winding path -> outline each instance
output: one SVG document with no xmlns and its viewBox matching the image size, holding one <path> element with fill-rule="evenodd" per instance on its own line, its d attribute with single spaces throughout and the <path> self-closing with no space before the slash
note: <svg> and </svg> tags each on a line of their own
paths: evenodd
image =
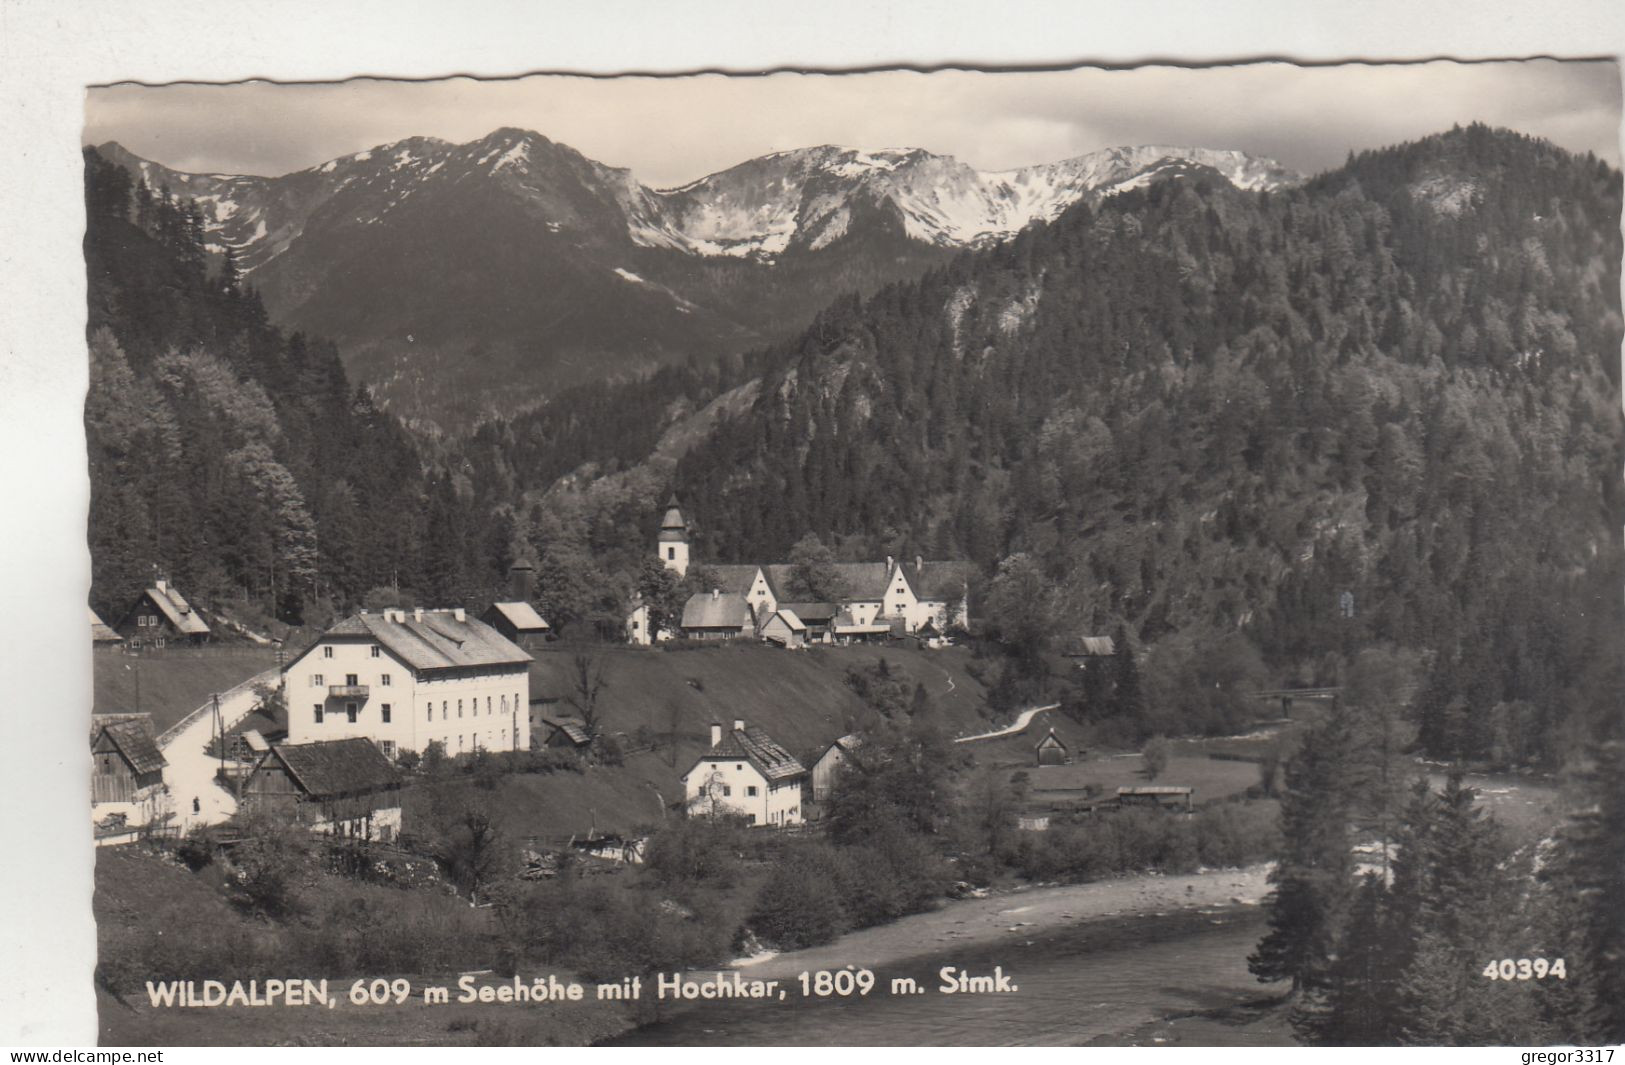
<svg viewBox="0 0 1625 1065">
<path fill-rule="evenodd" d="M 1041 706 L 1033 707 L 1023 711 L 1012 725 L 994 731 L 956 739 L 955 743 L 965 743 L 997 738 L 1023 732 L 1029 725 L 1034 716 L 1041 712 L 1058 709 L 1060 703 L 1052 703 Z"/>
<path fill-rule="evenodd" d="M 207 749 L 216 728 L 211 699 L 158 738 L 158 743 L 168 764 L 164 771 L 178 825 L 183 833 L 196 825 L 220 824 L 236 812 L 236 800 L 228 790 L 214 781 L 219 759 L 209 755 Z M 274 667 L 220 694 L 220 713 L 227 731 L 234 727 L 253 710 L 258 702 L 253 689 L 256 683 L 275 685 L 280 671 Z M 198 803 L 197 811 L 192 810 L 194 798 Z"/>
</svg>

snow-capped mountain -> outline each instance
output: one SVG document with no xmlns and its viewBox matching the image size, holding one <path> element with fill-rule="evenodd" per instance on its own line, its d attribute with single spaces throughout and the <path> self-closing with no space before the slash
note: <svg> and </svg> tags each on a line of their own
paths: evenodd
<svg viewBox="0 0 1625 1065">
<path fill-rule="evenodd" d="M 888 281 L 917 276 L 958 248 L 1004 239 L 1032 223 L 1052 219 L 1072 205 L 1162 180 L 1198 175 L 1244 189 L 1270 189 L 1301 180 L 1275 163 L 1231 151 L 1154 147 L 1112 149 L 1050 164 L 991 174 L 921 149 L 806 148 L 759 157 L 677 188 L 659 189 L 532 131 L 504 128 L 466 145 L 419 137 L 379 146 L 279 177 L 181 173 L 133 155 L 115 143 L 97 149 L 154 188 L 196 204 L 211 248 L 231 252 L 279 323 L 335 339 L 353 371 L 389 400 L 442 418 L 529 403 L 562 384 L 644 370 L 665 362 L 742 351 L 790 334 L 842 292 L 871 292 Z"/>
</svg>

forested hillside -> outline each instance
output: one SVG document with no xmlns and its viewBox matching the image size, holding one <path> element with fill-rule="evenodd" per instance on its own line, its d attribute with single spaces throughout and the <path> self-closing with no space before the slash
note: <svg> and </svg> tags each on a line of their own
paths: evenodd
<svg viewBox="0 0 1625 1065">
<path fill-rule="evenodd" d="M 127 172 L 87 150 L 86 188 L 91 370 L 86 416 L 92 492 L 89 520 L 93 606 L 115 619 L 156 571 L 168 575 L 184 593 L 205 608 L 233 605 L 299 622 L 309 607 L 347 606 L 375 587 L 399 586 L 441 592 L 436 561 L 468 546 L 451 540 L 452 512 L 461 508 L 445 478 L 426 478 L 414 445 L 393 417 L 374 407 L 367 389 L 349 383 L 332 345 L 272 328 L 255 293 L 241 285 L 229 256 L 221 263 L 206 252 L 198 213 L 134 187 Z M 507 559 L 494 558 L 490 569 L 498 580 Z"/>
<path fill-rule="evenodd" d="M 994 577 L 990 630 L 1011 645 L 1125 625 L 1138 644 L 1244 635 L 1276 671 L 1324 682 L 1354 650 L 1371 643 L 1436 653 L 1423 697 L 1425 742 L 1436 753 L 1551 758 L 1568 709 L 1605 690 L 1598 671 L 1617 679 L 1620 621 L 1619 172 L 1528 138 L 1476 126 L 1354 159 L 1300 190 L 1251 195 L 1205 183 L 1164 183 L 1068 214 L 923 278 L 831 307 L 799 341 L 797 355 L 764 380 L 758 400 L 679 461 L 676 486 L 703 530 L 702 558 L 776 557 L 809 528 L 857 553 L 971 557 Z"/>
</svg>

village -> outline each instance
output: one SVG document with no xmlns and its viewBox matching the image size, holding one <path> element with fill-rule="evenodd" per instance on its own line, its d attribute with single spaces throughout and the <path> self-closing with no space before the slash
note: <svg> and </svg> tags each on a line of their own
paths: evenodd
<svg viewBox="0 0 1625 1065">
<path fill-rule="evenodd" d="M 629 603 L 625 647 L 589 649 L 559 644 L 531 601 L 535 572 L 525 561 L 514 565 L 510 599 L 490 603 L 477 615 L 465 607 L 363 610 L 335 622 L 303 648 L 256 647 L 257 637 L 214 627 L 168 580 L 158 578 L 114 625 L 89 615 L 98 661 L 135 670 L 150 675 L 212 657 L 247 674 L 196 706 L 98 705 L 91 724 L 93 826 L 99 847 L 169 837 L 231 822 L 240 812 L 274 812 L 315 832 L 389 847 L 411 837 L 401 798 L 426 765 L 553 752 L 603 769 L 637 754 L 658 765 L 663 746 L 665 779 L 628 779 L 629 789 L 650 788 L 659 799 L 604 802 L 584 823 L 539 809 L 525 839 L 636 862 L 642 851 L 638 824 L 671 816 L 736 818 L 745 825 L 785 829 L 813 826 L 847 772 L 862 772 L 864 736 L 831 706 L 789 722 L 782 711 L 791 681 L 775 651 L 839 655 L 843 668 L 906 663 L 899 675 L 935 673 L 959 744 L 993 740 L 1003 757 L 1045 777 L 1018 817 L 1023 830 L 1044 830 L 1053 814 L 1143 803 L 1190 812 L 1192 787 L 1126 779 L 1107 794 L 1102 783 L 1073 780 L 1081 745 L 1054 703 L 1014 715 L 1013 725 L 987 720 L 981 683 L 965 672 L 966 655 L 952 637 L 970 629 L 966 563 L 888 560 L 834 565 L 843 595 L 825 602 L 791 601 L 784 592 L 797 583 L 788 563 L 707 566 L 708 589 L 690 595 L 674 625 L 655 627 L 645 603 Z M 713 691 L 698 677 L 644 681 L 635 693 L 606 678 L 605 664 L 641 654 L 701 660 L 727 644 L 728 664 L 768 695 Z M 691 547 L 682 509 L 674 497 L 664 509 L 655 550 L 662 564 L 680 579 L 689 573 Z M 1115 653 L 1111 637 L 1081 635 L 1068 647 L 1077 669 L 1104 669 Z M 767 706 L 776 737 L 759 722 L 729 712 Z M 546 866 L 543 850 L 525 850 L 535 867 Z M 256 671 L 267 650 L 280 664 Z M 690 698 L 681 707 L 660 682 Z"/>
</svg>

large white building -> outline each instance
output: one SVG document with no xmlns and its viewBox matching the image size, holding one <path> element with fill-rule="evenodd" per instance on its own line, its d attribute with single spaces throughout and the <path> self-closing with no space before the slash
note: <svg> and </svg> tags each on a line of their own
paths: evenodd
<svg viewBox="0 0 1625 1065">
<path fill-rule="evenodd" d="M 758 727 L 747 728 L 744 721 L 736 720 L 726 734 L 720 724 L 711 725 L 711 745 L 683 777 L 688 816 L 740 815 L 757 826 L 782 826 L 802 822 L 802 793 L 807 771 L 797 759 Z"/>
<path fill-rule="evenodd" d="M 287 667 L 284 674 L 290 744 L 300 744 L 357 737 L 372 739 L 391 760 L 408 750 L 421 753 L 432 741 L 440 741 L 450 756 L 482 749 L 501 751 L 530 749 L 528 654 L 484 622 L 457 610 L 361 612 L 336 623 Z"/>
</svg>

